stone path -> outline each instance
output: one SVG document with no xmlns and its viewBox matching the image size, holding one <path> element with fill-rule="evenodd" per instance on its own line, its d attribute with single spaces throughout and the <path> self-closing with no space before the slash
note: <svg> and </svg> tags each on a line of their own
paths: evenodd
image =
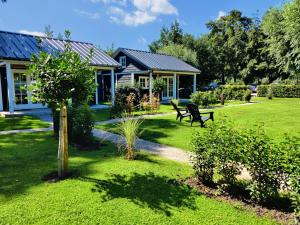
<svg viewBox="0 0 300 225">
<path fill-rule="evenodd" d="M 144 150 L 153 154 L 156 154 L 162 157 L 170 159 L 175 161 L 187 163 L 190 162 L 191 154 L 181 149 L 156 143 L 148 141 L 142 139 L 138 139 L 136 144 L 136 148 Z M 106 131 L 94 129 L 93 133 L 95 137 L 112 142 L 118 145 L 121 145 L 125 143 L 125 140 L 119 135 L 111 133 Z"/>
<path fill-rule="evenodd" d="M 49 128 L 40 128 L 26 129 L 16 130 L 0 131 L 0 135 L 16 134 L 19 133 L 28 133 L 43 132 L 50 131 L 54 129 L 51 127 L 47 127 Z"/>
</svg>

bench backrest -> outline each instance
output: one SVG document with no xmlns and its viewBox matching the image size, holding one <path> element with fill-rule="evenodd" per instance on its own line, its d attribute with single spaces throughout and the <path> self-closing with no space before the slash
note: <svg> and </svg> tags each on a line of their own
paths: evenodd
<svg viewBox="0 0 300 225">
<path fill-rule="evenodd" d="M 175 103 L 171 100 L 170 102 L 174 109 L 179 113 L 180 113 L 180 111 Z"/>
<path fill-rule="evenodd" d="M 193 118 L 197 120 L 197 119 L 201 119 L 201 117 L 198 106 L 194 104 L 188 104 L 187 107 L 188 110 L 191 114 Z"/>
</svg>

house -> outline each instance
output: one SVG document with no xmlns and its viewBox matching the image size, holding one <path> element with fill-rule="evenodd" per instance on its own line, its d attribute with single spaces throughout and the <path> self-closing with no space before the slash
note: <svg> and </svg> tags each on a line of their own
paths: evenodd
<svg viewBox="0 0 300 225">
<path fill-rule="evenodd" d="M 30 62 L 30 58 L 32 54 L 36 54 L 39 52 L 38 37 L 36 36 L 28 35 L 17 33 L 2 31 L 0 31 L 0 111 L 8 111 L 12 113 L 16 110 L 33 109 L 46 107 L 36 102 L 32 102 L 30 91 L 26 90 L 24 87 L 28 86 L 32 81 L 30 76 L 25 74 L 27 68 Z M 70 42 L 72 50 L 80 54 L 84 59 L 87 58 L 91 48 L 94 48 L 94 53 L 90 64 L 96 69 L 95 76 L 95 81 L 97 85 L 93 104 L 99 104 L 99 97 L 103 87 L 99 82 L 101 72 L 109 75 L 111 83 L 114 84 L 114 70 L 119 66 L 118 62 L 90 43 L 75 41 Z M 53 38 L 39 37 L 41 40 L 41 46 L 42 50 L 50 53 L 64 50 L 65 41 Z M 111 85 L 111 98 L 114 102 L 114 85 Z"/>
<path fill-rule="evenodd" d="M 116 86 L 125 85 L 133 85 L 137 82 L 147 93 L 152 94 L 153 80 L 158 77 L 162 77 L 166 83 L 166 87 L 162 94 L 162 99 L 167 100 L 172 98 L 181 99 L 188 99 L 192 93 L 196 92 L 196 77 L 200 72 L 199 70 L 179 59 L 170 55 L 153 53 L 139 50 L 120 48 L 114 53 L 113 57 L 121 66 L 115 73 Z M 111 86 L 109 74 L 103 74 L 102 79 L 103 86 L 102 99 L 106 99 L 110 90 Z"/>
</svg>

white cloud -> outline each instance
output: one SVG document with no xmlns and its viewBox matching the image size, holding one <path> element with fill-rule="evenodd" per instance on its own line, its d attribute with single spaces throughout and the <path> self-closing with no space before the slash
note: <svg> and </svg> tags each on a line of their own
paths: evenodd
<svg viewBox="0 0 300 225">
<path fill-rule="evenodd" d="M 95 3 L 99 3 L 110 4 L 114 3 L 116 4 L 125 5 L 127 4 L 127 0 L 90 0 L 90 2 Z"/>
<path fill-rule="evenodd" d="M 110 16 L 111 14 L 110 19 L 113 21 L 117 23 L 122 24 L 129 26 L 137 26 L 145 24 L 153 21 L 156 20 L 156 16 L 150 14 L 146 11 L 142 11 L 138 10 L 131 13 L 129 13 L 122 9 L 117 7 L 111 7 L 109 12 Z"/>
<path fill-rule="evenodd" d="M 147 38 L 141 37 L 139 37 L 138 40 L 138 42 L 144 45 L 147 45 L 148 43 L 149 42 L 145 39 Z"/>
<path fill-rule="evenodd" d="M 31 31 L 23 29 L 18 31 L 20 33 L 31 35 L 38 36 L 44 36 L 42 37 L 46 36 L 46 34 L 42 32 L 36 31 Z"/>
<path fill-rule="evenodd" d="M 128 7 L 123 8 L 112 6 L 108 11 L 111 20 L 117 23 L 122 24 L 129 26 L 137 26 L 149 23 L 155 21 L 161 15 L 178 15 L 178 9 L 170 3 L 170 0 L 131 0 L 132 5 L 134 10 L 128 11 Z M 108 1 L 112 2 L 117 0 L 90 0 L 93 1 Z"/>
<path fill-rule="evenodd" d="M 93 13 L 82 10 L 75 9 L 74 12 L 78 14 L 79 15 L 88 17 L 89 19 L 98 20 L 100 18 L 100 14 L 98 13 Z"/>
<path fill-rule="evenodd" d="M 221 10 L 221 11 L 218 12 L 218 16 L 217 19 L 221 19 L 219 18 L 226 16 L 227 13 L 226 12 Z"/>
</svg>

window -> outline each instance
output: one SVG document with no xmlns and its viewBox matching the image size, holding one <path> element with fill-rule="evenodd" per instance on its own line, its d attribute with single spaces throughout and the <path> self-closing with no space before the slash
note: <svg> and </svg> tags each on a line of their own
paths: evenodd
<svg viewBox="0 0 300 225">
<path fill-rule="evenodd" d="M 14 73 L 14 81 L 15 99 L 15 103 L 18 104 L 28 104 L 27 93 L 27 78 L 25 74 L 21 73 Z"/>
<path fill-rule="evenodd" d="M 121 64 L 122 68 L 126 68 L 126 56 L 121 56 L 119 59 L 119 63 Z"/>
<path fill-rule="evenodd" d="M 142 86 L 140 87 L 145 89 L 149 88 L 149 78 L 147 77 L 139 77 L 139 85 Z"/>
</svg>

